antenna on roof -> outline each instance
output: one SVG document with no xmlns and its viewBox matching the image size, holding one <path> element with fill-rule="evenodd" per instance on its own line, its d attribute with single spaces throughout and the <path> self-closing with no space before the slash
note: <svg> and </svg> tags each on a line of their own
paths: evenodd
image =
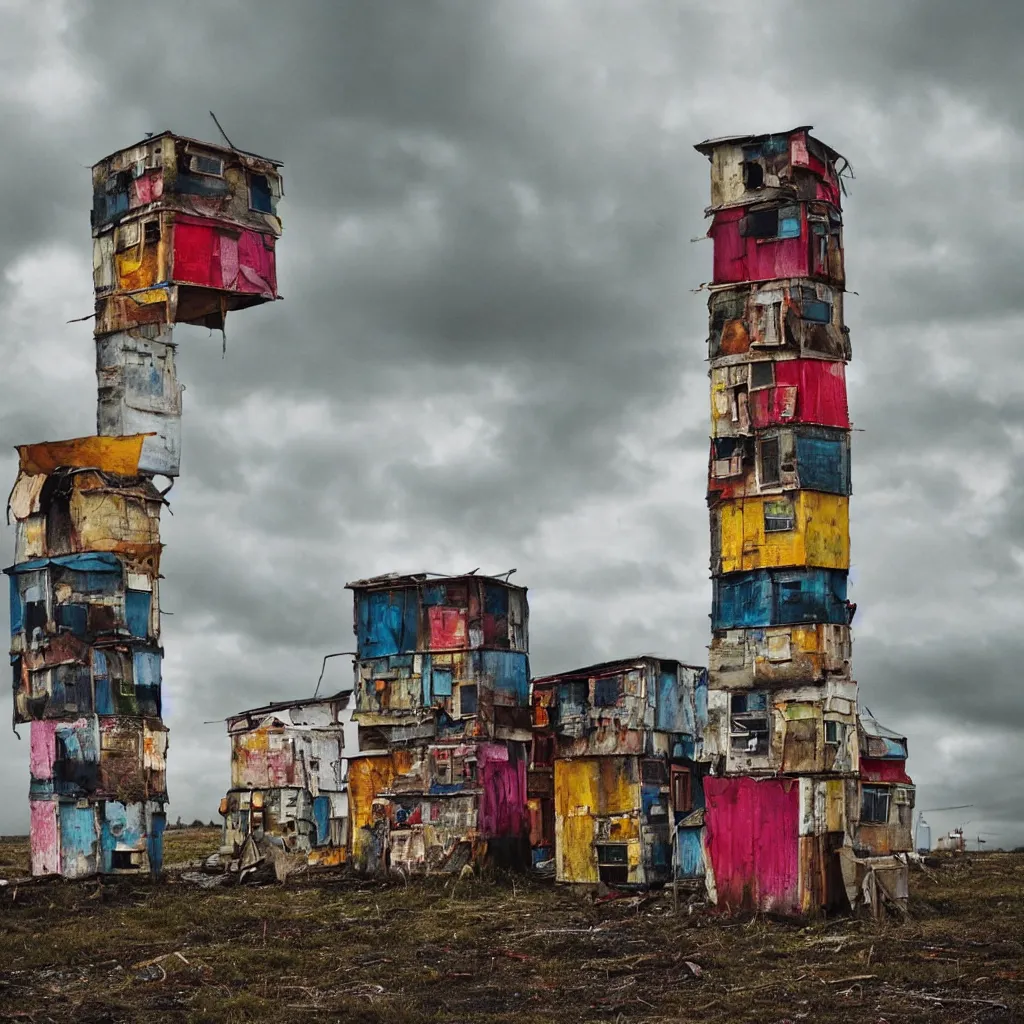
<svg viewBox="0 0 1024 1024">
<path fill-rule="evenodd" d="M 326 669 L 326 661 L 331 658 L 348 655 L 352 656 L 356 656 L 357 652 L 337 652 L 325 655 L 323 659 L 321 672 L 317 682 L 313 697 L 316 698 Z"/>
<path fill-rule="evenodd" d="M 237 149 L 226 134 L 219 121 L 212 110 L 209 113 L 225 141 L 232 150 L 237 150 Z"/>
<path fill-rule="evenodd" d="M 509 577 L 517 571 L 515 568 L 513 568 L 502 574 L 496 574 L 494 578 L 499 579 L 503 578 L 507 583 Z"/>
</svg>

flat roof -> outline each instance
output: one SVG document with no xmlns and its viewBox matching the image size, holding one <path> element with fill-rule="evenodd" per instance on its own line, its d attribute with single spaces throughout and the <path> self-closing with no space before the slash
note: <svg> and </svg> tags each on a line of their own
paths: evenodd
<svg viewBox="0 0 1024 1024">
<path fill-rule="evenodd" d="M 611 671 L 634 665 L 640 662 L 650 660 L 662 662 L 670 662 L 680 667 L 701 671 L 705 666 L 690 665 L 674 658 L 664 657 L 654 654 L 640 654 L 630 658 L 619 659 L 591 665 L 550 675 L 534 678 L 533 683 L 546 683 L 569 677 L 590 676 L 610 673 Z"/>
<path fill-rule="evenodd" d="M 135 143 L 121 147 L 97 161 L 94 166 L 98 165 L 127 150 L 151 143 L 155 140 L 170 137 L 208 149 L 226 153 L 233 153 L 259 160 L 277 167 L 282 167 L 284 162 L 229 145 L 220 143 L 213 143 L 178 134 L 169 130 L 148 135 Z"/>
<path fill-rule="evenodd" d="M 809 132 L 813 129 L 813 125 L 801 125 L 785 131 L 756 134 L 723 136 L 708 139 L 694 145 L 695 150 L 708 156 L 719 146 L 729 144 L 750 144 L 770 138 L 782 136 L 788 137 L 799 132 Z M 844 159 L 840 153 L 815 137 L 814 141 L 820 145 L 835 159 Z"/>
<path fill-rule="evenodd" d="M 526 587 L 510 583 L 508 578 L 517 570 L 513 570 L 497 575 L 479 575 L 477 570 L 458 574 L 449 574 L 428 572 L 412 573 L 402 573 L 394 572 L 349 582 L 345 584 L 346 589 L 385 589 L 418 586 L 432 582 L 475 580 L 483 580 L 497 583 L 510 588 L 526 591 Z"/>
</svg>

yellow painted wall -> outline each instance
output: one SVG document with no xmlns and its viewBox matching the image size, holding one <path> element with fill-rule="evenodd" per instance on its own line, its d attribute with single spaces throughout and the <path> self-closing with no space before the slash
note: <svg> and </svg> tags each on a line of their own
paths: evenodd
<svg viewBox="0 0 1024 1024">
<path fill-rule="evenodd" d="M 386 755 L 366 757 L 354 757 L 349 760 L 348 775 L 349 832 L 351 838 L 353 860 L 359 865 L 365 834 L 361 830 L 373 824 L 372 810 L 373 799 L 380 793 L 390 788 L 396 776 L 409 771 L 413 762 L 410 751 L 400 750 Z"/>
<path fill-rule="evenodd" d="M 721 569 L 722 573 L 774 567 L 801 566 L 842 569 L 849 568 L 849 497 L 811 491 L 797 491 L 792 496 L 796 526 L 791 530 L 766 533 L 764 529 L 764 505 L 779 498 L 756 497 L 727 500 L 720 505 L 721 539 Z"/>
<path fill-rule="evenodd" d="M 599 757 L 556 760 L 554 767 L 554 789 L 556 845 L 556 877 L 559 882 L 596 883 L 599 879 L 595 847 L 595 816 L 611 816 L 609 842 L 630 842 L 630 875 L 640 870 L 639 813 L 641 803 L 639 782 L 630 780 L 630 766 L 636 771 L 636 759 L 620 757 Z"/>
</svg>

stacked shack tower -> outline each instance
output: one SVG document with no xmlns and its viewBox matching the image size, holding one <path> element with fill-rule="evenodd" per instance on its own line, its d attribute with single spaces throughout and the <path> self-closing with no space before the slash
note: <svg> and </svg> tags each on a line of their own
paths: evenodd
<svg viewBox="0 0 1024 1024">
<path fill-rule="evenodd" d="M 166 132 L 105 158 L 93 168 L 93 252 L 98 399 L 97 436 L 20 446 L 20 472 L 9 501 L 9 515 L 17 523 L 15 564 L 10 569 L 14 721 L 30 727 L 31 862 L 33 874 L 59 873 L 66 877 L 160 871 L 165 817 L 167 731 L 162 721 L 159 516 L 180 465 L 181 389 L 175 372 L 174 324 L 187 323 L 223 329 L 227 311 L 276 299 L 275 244 L 282 228 L 275 209 L 282 190 L 278 164 L 234 149 L 209 145 Z"/>
<path fill-rule="evenodd" d="M 695 147 L 711 161 L 711 207 L 714 271 L 710 301 L 711 446 L 708 483 L 713 598 L 709 677 L 709 728 L 704 749 L 716 757 L 716 777 L 705 780 L 708 850 L 719 904 L 799 913 L 840 904 L 846 899 L 841 851 L 867 853 L 858 842 L 860 747 L 856 685 L 850 673 L 852 604 L 846 599 L 849 564 L 850 427 L 844 368 L 852 353 L 843 317 L 844 275 L 841 206 L 843 157 L 801 128 L 779 134 L 710 140 Z"/>
<path fill-rule="evenodd" d="M 356 870 L 368 874 L 395 868 L 408 873 L 454 872 L 487 862 L 518 868 L 529 865 L 529 815 L 527 807 L 527 771 L 531 731 L 526 588 L 510 584 L 507 577 L 439 576 L 422 573 L 376 577 L 346 584 L 354 593 L 354 628 L 356 639 L 354 720 L 358 727 L 358 752 L 349 757 L 348 781 L 351 858 Z"/>
</svg>

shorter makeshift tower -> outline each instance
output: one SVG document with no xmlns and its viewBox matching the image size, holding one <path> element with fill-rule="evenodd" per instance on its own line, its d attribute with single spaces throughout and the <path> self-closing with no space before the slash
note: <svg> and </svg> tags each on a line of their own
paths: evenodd
<svg viewBox="0 0 1024 1024">
<path fill-rule="evenodd" d="M 352 863 L 361 872 L 377 872 L 392 866 L 413 873 L 460 871 L 464 865 L 488 862 L 524 867 L 529 863 L 526 772 L 531 731 L 529 699 L 528 612 L 526 589 L 509 584 L 507 577 L 443 576 L 425 574 L 380 576 L 347 584 L 353 592 L 356 644 L 354 721 L 358 724 L 359 750 L 348 762 Z"/>
<path fill-rule="evenodd" d="M 705 879 L 703 812 L 703 734 L 707 718 L 707 670 L 648 655 L 595 665 L 532 680 L 534 735 L 530 782 L 531 843 L 536 866 L 553 859 L 557 881 L 646 887 L 675 880 L 703 886 Z"/>
</svg>

